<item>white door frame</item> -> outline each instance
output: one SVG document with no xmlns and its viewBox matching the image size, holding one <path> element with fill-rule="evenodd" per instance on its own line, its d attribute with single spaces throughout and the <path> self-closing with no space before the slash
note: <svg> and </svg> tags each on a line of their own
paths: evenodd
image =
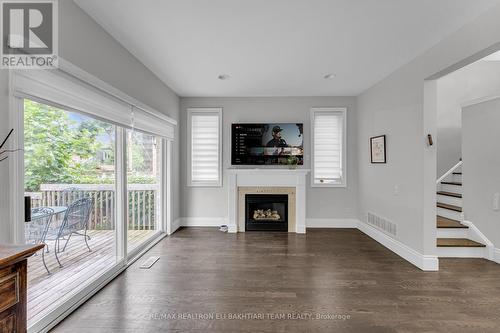
<svg viewBox="0 0 500 333">
<path fill-rule="evenodd" d="M 10 212 L 11 234 L 10 238 L 17 244 L 25 244 L 24 231 L 24 223 L 25 219 L 24 212 L 24 128 L 24 110 L 23 99 L 15 96 L 11 91 L 9 101 L 9 120 L 10 128 L 15 129 L 11 138 L 11 147 L 20 150 L 10 156 L 9 161 L 9 184 L 11 196 L 10 197 Z"/>
</svg>

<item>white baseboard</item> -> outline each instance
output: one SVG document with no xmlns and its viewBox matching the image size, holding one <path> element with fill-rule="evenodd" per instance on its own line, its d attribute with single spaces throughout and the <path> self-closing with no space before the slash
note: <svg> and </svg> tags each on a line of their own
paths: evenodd
<svg viewBox="0 0 500 333">
<path fill-rule="evenodd" d="M 403 258 L 422 270 L 427 271 L 439 271 L 439 261 L 437 256 L 424 255 L 418 252 L 397 240 L 391 237 L 379 230 L 365 223 L 358 221 L 358 229 L 367 235 L 392 251 Z"/>
<path fill-rule="evenodd" d="M 493 261 L 494 261 L 499 264 L 500 264 L 500 250 L 499 248 L 495 248 L 494 251 L 494 257 Z"/>
<path fill-rule="evenodd" d="M 307 218 L 306 221 L 306 228 L 357 228 L 358 219 L 331 219 Z M 227 224 L 227 219 L 223 217 L 216 218 L 204 217 L 180 217 L 173 222 L 181 226 L 191 227 L 198 226 L 217 227 L 223 224 Z M 228 225 L 229 229 L 233 226 Z M 175 229 L 173 224 L 172 229 Z"/>
<path fill-rule="evenodd" d="M 220 225 L 227 224 L 227 219 L 223 217 L 183 217 L 179 218 L 180 222 L 180 226 L 191 227 L 219 227 Z"/>
<path fill-rule="evenodd" d="M 357 228 L 358 220 L 356 219 L 351 219 L 347 218 L 343 219 L 316 218 L 306 218 L 306 228 Z"/>
</svg>

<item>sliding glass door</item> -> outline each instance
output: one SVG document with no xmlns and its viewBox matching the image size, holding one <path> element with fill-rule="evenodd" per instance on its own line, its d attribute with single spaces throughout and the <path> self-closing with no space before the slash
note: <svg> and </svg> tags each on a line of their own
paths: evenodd
<svg viewBox="0 0 500 333">
<path fill-rule="evenodd" d="M 11 230 L 14 241 L 20 243 L 45 244 L 45 248 L 28 260 L 28 330 L 33 331 L 45 331 L 83 299 L 96 291 L 127 267 L 128 263 L 162 235 L 167 228 L 171 209 L 169 176 L 166 169 L 171 162 L 169 152 L 175 131 L 176 122 L 163 114 L 146 106 L 87 73 L 68 65 L 62 70 L 11 71 L 9 83 L 9 120 L 13 128 L 9 143 L 12 153 L 8 156 L 11 191 Z"/>
<path fill-rule="evenodd" d="M 115 126 L 85 115 L 67 111 L 57 107 L 24 99 L 24 182 L 25 194 L 31 206 L 25 219 L 24 234 L 26 243 L 46 243 L 45 250 L 30 258 L 28 262 L 28 322 L 36 322 L 58 307 L 64 301 L 117 263 L 120 258 L 116 251 L 115 176 L 116 163 L 115 156 Z"/>
<path fill-rule="evenodd" d="M 134 130 L 126 130 L 127 164 L 127 194 L 128 198 L 127 231 L 127 248 L 129 253 L 133 252 L 142 244 L 146 242 L 159 231 L 159 223 L 161 215 L 160 204 L 160 179 L 161 161 L 160 138 L 146 133 Z"/>
<path fill-rule="evenodd" d="M 67 307 L 66 303 L 110 271 L 123 267 L 127 259 L 137 254 L 151 241 L 160 234 L 164 206 L 162 202 L 162 138 L 140 131 L 118 126 L 82 113 L 71 112 L 62 108 L 28 99 L 23 99 L 24 152 L 23 156 L 24 174 L 24 194 L 27 199 L 26 220 L 23 224 L 25 242 L 34 244 L 46 243 L 45 249 L 28 260 L 28 313 L 29 327 L 42 322 L 62 308 Z"/>
</svg>

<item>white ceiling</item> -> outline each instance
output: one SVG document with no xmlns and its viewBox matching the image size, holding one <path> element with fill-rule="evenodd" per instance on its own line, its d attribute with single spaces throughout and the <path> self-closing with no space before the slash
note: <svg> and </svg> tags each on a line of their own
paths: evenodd
<svg viewBox="0 0 500 333">
<path fill-rule="evenodd" d="M 500 0 L 209 0 L 141 0 L 76 0 L 77 4 L 84 10 L 161 79 L 181 96 L 312 96 L 357 95 L 488 9 Z M 230 79 L 222 81 L 216 78 L 221 74 L 230 74 Z M 335 77 L 325 81 L 323 75 L 335 73 Z"/>
</svg>

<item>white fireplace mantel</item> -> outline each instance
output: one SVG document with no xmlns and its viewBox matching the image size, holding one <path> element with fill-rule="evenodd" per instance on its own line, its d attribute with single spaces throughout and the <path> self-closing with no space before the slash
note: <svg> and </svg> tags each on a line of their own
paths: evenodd
<svg viewBox="0 0 500 333">
<path fill-rule="evenodd" d="M 240 168 L 230 168 L 226 170 L 228 175 L 229 202 L 228 207 L 228 232 L 233 233 L 240 232 L 244 232 L 245 228 L 239 222 L 239 201 L 238 188 L 243 187 L 291 187 L 295 188 L 295 233 L 306 233 L 305 219 L 306 203 L 306 176 L 310 169 L 268 169 L 262 168 L 258 169 Z"/>
</svg>

